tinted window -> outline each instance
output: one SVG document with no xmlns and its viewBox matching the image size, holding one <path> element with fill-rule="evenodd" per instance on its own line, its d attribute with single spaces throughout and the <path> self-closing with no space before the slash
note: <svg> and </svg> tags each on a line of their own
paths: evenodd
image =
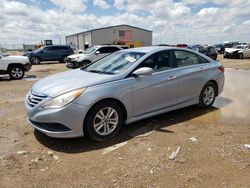
<svg viewBox="0 0 250 188">
<path fill-rule="evenodd" d="M 209 62 L 205 59 L 193 53 L 185 51 L 174 51 L 174 53 L 176 61 L 177 67 L 183 67 L 199 64 L 205 63 Z"/>
<path fill-rule="evenodd" d="M 172 65 L 171 66 L 170 55 L 170 51 L 163 51 L 152 55 L 149 57 L 144 61 L 140 64 L 140 67 L 149 67 L 153 69 L 155 73 L 156 72 L 157 72 L 165 70 L 171 69 Z"/>
<path fill-rule="evenodd" d="M 98 50 L 99 51 L 101 52 L 99 53 L 111 53 L 119 50 L 119 48 L 115 47 L 103 47 Z"/>
<path fill-rule="evenodd" d="M 57 51 L 68 50 L 68 47 L 66 46 L 55 46 L 53 47 L 54 49 L 55 50 Z"/>
<path fill-rule="evenodd" d="M 49 51 L 53 51 L 54 49 L 54 47 L 50 46 L 52 47 L 44 47 L 44 49 L 43 50 L 47 52 Z"/>
</svg>

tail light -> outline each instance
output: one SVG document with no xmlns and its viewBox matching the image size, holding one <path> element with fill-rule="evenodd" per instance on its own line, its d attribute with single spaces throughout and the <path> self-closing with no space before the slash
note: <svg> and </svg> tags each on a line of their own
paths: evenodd
<svg viewBox="0 0 250 188">
<path fill-rule="evenodd" d="M 223 73 L 224 73 L 225 69 L 223 65 L 221 65 L 218 69 Z"/>
</svg>

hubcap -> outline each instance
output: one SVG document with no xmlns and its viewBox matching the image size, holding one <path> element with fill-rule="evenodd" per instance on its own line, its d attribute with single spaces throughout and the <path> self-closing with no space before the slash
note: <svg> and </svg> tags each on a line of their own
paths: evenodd
<svg viewBox="0 0 250 188">
<path fill-rule="evenodd" d="M 203 100 L 204 104 L 209 105 L 213 102 L 215 96 L 215 92 L 213 87 L 212 86 L 208 86 L 205 90 L 203 94 Z"/>
<path fill-rule="evenodd" d="M 15 78 L 19 78 L 22 77 L 23 73 L 23 71 L 19 68 L 13 68 L 11 71 L 11 76 Z"/>
<path fill-rule="evenodd" d="M 116 110 L 114 108 L 110 107 L 106 107 L 106 108 L 101 109 L 96 115 L 94 119 L 93 125 L 95 132 L 99 134 L 100 135 L 105 136 L 110 134 L 114 131 L 118 124 L 119 120 L 118 114 Z"/>
</svg>

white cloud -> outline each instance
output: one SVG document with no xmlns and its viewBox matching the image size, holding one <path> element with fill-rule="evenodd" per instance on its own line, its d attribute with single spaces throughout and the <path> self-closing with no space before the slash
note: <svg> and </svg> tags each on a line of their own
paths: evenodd
<svg viewBox="0 0 250 188">
<path fill-rule="evenodd" d="M 207 8 L 201 9 L 198 13 L 199 16 L 203 16 L 216 15 L 219 11 L 221 9 L 212 7 L 211 8 Z"/>
<path fill-rule="evenodd" d="M 118 9 L 119 10 L 125 9 L 125 4 L 124 0 L 114 0 L 114 7 Z"/>
<path fill-rule="evenodd" d="M 85 0 L 50 0 L 51 2 L 62 9 L 67 10 L 74 12 L 81 12 L 85 11 L 86 7 L 85 2 Z"/>
<path fill-rule="evenodd" d="M 53 39 L 54 43 L 58 43 L 60 38 L 63 40 L 65 36 L 70 34 L 100 27 L 109 26 L 120 24 L 127 24 L 148 29 L 153 31 L 153 43 L 166 43 L 170 44 L 185 43 L 216 43 L 221 41 L 232 40 L 250 42 L 249 30 L 250 20 L 250 1 L 234 0 L 228 0 L 229 4 L 224 0 L 219 0 L 215 1 L 221 6 L 206 7 L 193 13 L 187 1 L 192 2 L 196 0 L 187 0 L 177 3 L 170 0 L 158 0 L 154 1 L 148 0 L 123 0 L 125 1 L 117 0 L 114 2 L 114 6 L 123 7 L 122 11 L 118 11 L 114 14 L 100 16 L 95 15 L 88 10 L 86 6 L 90 0 L 71 0 L 71 2 L 62 0 L 51 0 L 57 7 L 53 9 L 41 9 L 37 4 L 27 4 L 17 1 L 0 0 L 0 22 L 1 26 L 0 33 L 0 44 L 7 43 L 11 44 L 36 43 L 46 39 Z"/>
<path fill-rule="evenodd" d="M 106 9 L 110 8 L 110 5 L 106 2 L 108 1 L 102 0 L 93 0 L 93 5 L 102 9 Z"/>
</svg>

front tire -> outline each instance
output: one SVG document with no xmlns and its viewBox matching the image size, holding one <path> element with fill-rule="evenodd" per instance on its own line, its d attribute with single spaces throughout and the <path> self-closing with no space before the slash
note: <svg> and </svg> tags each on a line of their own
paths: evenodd
<svg viewBox="0 0 250 188">
<path fill-rule="evenodd" d="M 9 72 L 8 72 L 11 79 L 14 80 L 22 79 L 24 75 L 24 71 L 22 67 L 20 66 L 13 66 L 9 68 Z"/>
<path fill-rule="evenodd" d="M 212 82 L 208 82 L 203 88 L 200 94 L 199 99 L 199 107 L 204 108 L 208 108 L 212 106 L 215 100 L 217 93 L 217 89 L 214 83 Z"/>
<path fill-rule="evenodd" d="M 123 111 L 119 105 L 115 102 L 111 101 L 104 101 L 95 105 L 90 111 L 87 115 L 86 118 L 87 118 L 84 125 L 84 132 L 86 136 L 92 140 L 97 141 L 102 141 L 110 139 L 117 134 L 123 123 L 124 117 Z"/>
<path fill-rule="evenodd" d="M 58 62 L 63 63 L 67 63 L 67 56 L 63 56 L 61 60 Z"/>
<path fill-rule="evenodd" d="M 31 60 L 32 65 L 33 64 L 37 64 L 35 65 L 40 64 L 40 59 L 37 57 L 32 57 Z"/>
<path fill-rule="evenodd" d="M 244 57 L 243 53 L 240 53 L 238 56 L 239 59 L 243 59 Z"/>
<path fill-rule="evenodd" d="M 79 67 L 85 67 L 89 65 L 90 63 L 91 65 L 91 61 L 87 60 L 85 60 L 81 62 Z"/>
</svg>

